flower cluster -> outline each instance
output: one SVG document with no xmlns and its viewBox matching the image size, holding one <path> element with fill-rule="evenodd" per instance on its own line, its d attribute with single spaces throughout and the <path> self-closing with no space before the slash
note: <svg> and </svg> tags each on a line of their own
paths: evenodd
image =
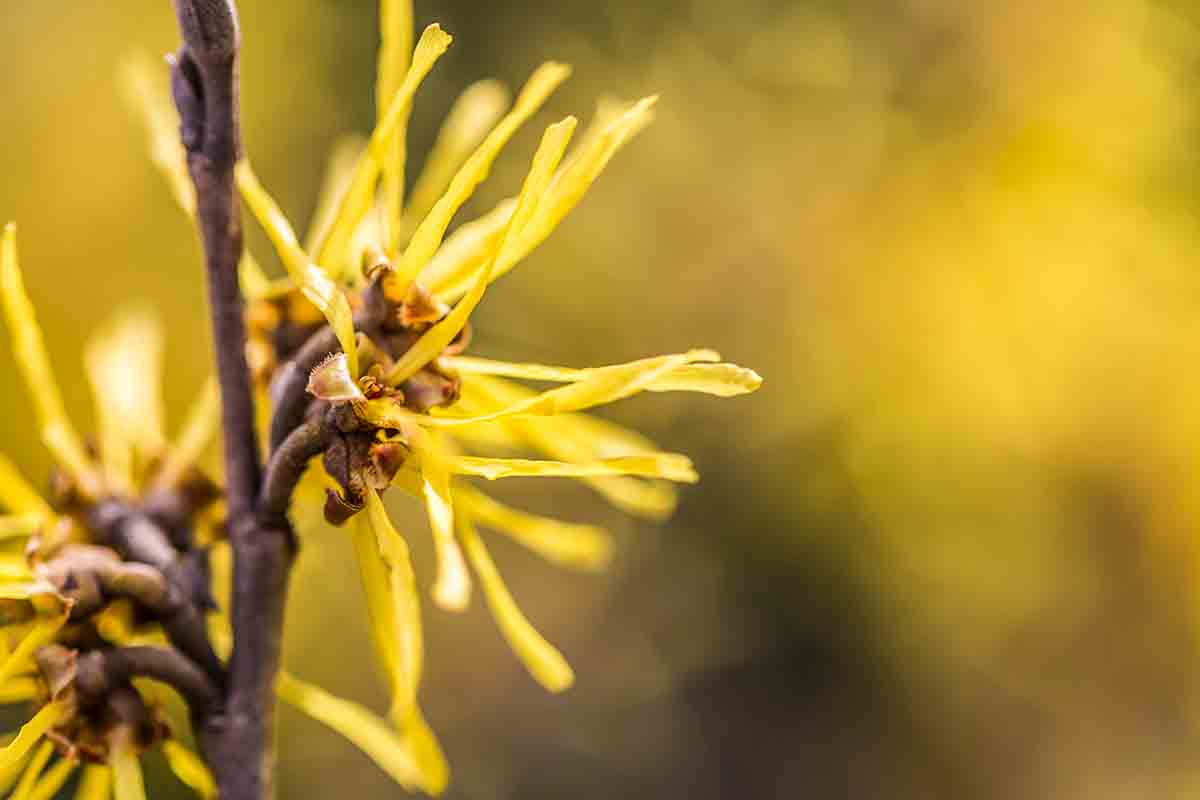
<svg viewBox="0 0 1200 800">
<path fill-rule="evenodd" d="M 213 781 L 202 761 L 173 736 L 188 730 L 187 716 L 164 688 L 171 686 L 197 705 L 213 701 L 221 663 L 211 644 L 204 613 L 211 608 L 209 554 L 221 534 L 220 490 L 195 466 L 217 426 L 216 387 L 206 387 L 174 442 L 165 438 L 160 387 L 161 334 L 153 316 L 139 310 L 123 314 L 89 343 L 85 360 L 96 403 L 97 434 L 94 445 L 85 444 L 65 414 L 61 396 L 19 269 L 15 225 L 8 225 L 0 245 L 0 292 L 17 362 L 35 405 L 40 436 L 57 464 L 47 498 L 37 492 L 0 456 L 0 503 L 9 514 L 0 517 L 0 701 L 30 703 L 37 713 L 0 752 L 0 790 L 21 798 L 52 798 L 81 766 L 78 798 L 103 798 L 114 788 L 119 798 L 144 796 L 138 755 L 159 747 L 176 773 L 203 796 L 215 796 Z"/>
<path fill-rule="evenodd" d="M 325 489 L 325 519 L 346 528 L 354 543 L 376 648 L 393 698 L 386 720 L 284 672 L 276 684 L 279 696 L 352 740 L 403 786 L 437 795 L 448 782 L 444 756 L 417 703 L 423 660 L 421 603 L 405 540 L 390 522 L 380 495 L 394 487 L 426 506 L 438 562 L 432 601 L 447 612 L 466 609 L 476 580 L 501 632 L 534 679 L 556 693 L 575 679 L 563 655 L 532 627 L 501 578 L 478 528 L 509 537 L 565 568 L 603 569 L 612 549 L 606 531 L 536 515 L 504 505 L 473 482 L 519 477 L 575 477 L 630 514 L 661 520 L 676 506 L 674 484 L 698 480 L 690 460 L 616 424 L 582 412 L 641 392 L 692 391 L 726 397 L 756 390 L 761 378 L 705 349 L 584 370 L 467 356 L 470 317 L 491 285 L 534 251 L 577 204 L 617 151 L 650 122 L 655 98 L 601 106 L 590 127 L 571 148 L 578 121 L 570 116 L 546 128 L 519 192 L 480 218 L 449 227 L 506 145 L 570 73 L 565 65 L 549 62 L 536 70 L 514 99 L 494 80 L 474 84 L 458 98 L 411 193 L 405 193 L 405 131 L 414 95 L 452 38 L 433 24 L 414 43 L 410 2 L 383 0 L 377 126 L 367 142 L 337 148 L 312 230 L 303 244 L 244 158 L 236 172 L 241 199 L 268 235 L 288 275 L 272 281 L 248 252 L 240 276 L 247 302 L 248 352 L 272 460 L 302 465 L 316 457 L 294 499 L 287 481 L 282 503 L 305 502 L 314 486 Z M 23 796 L 51 796 L 70 766 L 40 774 L 55 745 L 68 766 L 83 758 L 110 766 L 121 794 L 132 797 L 137 752 L 161 744 L 182 776 L 204 793 L 212 787 L 200 762 L 173 739 L 148 681 L 125 679 L 140 637 L 165 638 L 204 672 L 208 640 L 219 657 L 229 648 L 229 619 L 212 597 L 226 580 L 220 503 L 194 464 L 216 424 L 214 392 L 209 392 L 175 445 L 165 443 L 158 400 L 156 333 L 139 315 L 128 318 L 88 353 L 100 424 L 97 448 L 86 449 L 67 422 L 19 276 L 11 228 L 5 241 L 3 294 L 17 353 L 37 403 L 44 441 L 62 470 L 61 498 L 48 506 L 5 469 L 0 499 L 14 515 L 0 520 L 0 532 L 31 537 L 26 551 L 0 560 L 0 594 L 16 605 L 4 618 L 16 642 L 0 667 L 5 700 L 33 700 L 39 711 L 0 756 L 0 770 L 15 770 L 32 754 Z M 145 58 L 129 62 L 128 84 L 149 126 L 152 154 L 185 212 L 196 212 L 173 107 Z M 208 636 L 198 645 L 177 618 L 207 612 Z M 165 537 L 154 554 L 132 533 L 149 527 Z M 154 580 L 172 598 L 165 610 L 150 603 Z M 167 667 L 139 665 L 139 679 Z M 33 747 L 43 733 L 54 743 Z"/>
</svg>

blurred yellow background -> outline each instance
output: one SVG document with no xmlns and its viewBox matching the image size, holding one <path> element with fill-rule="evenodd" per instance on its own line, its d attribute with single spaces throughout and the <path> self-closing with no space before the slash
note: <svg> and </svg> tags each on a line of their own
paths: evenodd
<svg viewBox="0 0 1200 800">
<path fill-rule="evenodd" d="M 548 697 L 526 677 L 478 606 L 461 619 L 428 608 L 426 708 L 454 767 L 452 798 L 617 797 L 1162 798 L 1200 792 L 1194 554 L 1200 522 L 1200 216 L 1200 10 L 1185 0 L 800 2 L 709 0 L 610 3 L 418 1 L 417 25 L 439 20 L 457 42 L 420 92 L 409 137 L 418 163 L 449 103 L 469 82 L 492 74 L 514 85 L 546 57 L 573 62 L 577 72 L 543 115 L 590 114 L 596 96 L 662 93 L 657 122 L 620 155 L 568 223 L 490 296 L 479 314 L 475 353 L 551 363 L 605 364 L 704 344 L 766 376 L 759 394 L 720 403 L 698 396 L 653 395 L 624 402 L 611 413 L 694 458 L 703 476 L 671 523 L 656 528 L 628 521 L 572 486 L 515 486 L 523 504 L 617 530 L 621 554 L 607 577 L 567 575 L 499 542 L 496 556 L 529 616 L 575 665 L 579 684 L 564 697 Z M 142 128 L 120 99 L 117 64 L 132 48 L 167 53 L 177 40 L 168 1 L 0 3 L 0 217 L 20 222 L 24 267 L 74 416 L 91 415 L 79 354 L 88 335 L 121 303 L 148 301 L 169 324 L 167 401 L 179 414 L 207 374 L 208 343 L 198 242 L 147 158 Z M 295 221 L 306 221 L 333 139 L 371 125 L 377 11 L 370 0 L 243 0 L 245 144 L 262 178 Z M 291 600 L 287 662 L 297 674 L 382 708 L 349 547 L 337 530 L 307 535 Z M 400 791 L 343 740 L 285 710 L 281 738 L 281 797 L 391 797 Z M 12 379 L 0 400 L 0 445 L 33 477 L 47 471 L 24 394 Z M 482 189 L 476 211 L 513 192 L 535 140 L 531 125 Z M 432 574 L 421 512 L 396 502 L 416 549 L 418 576 Z M 174 786 L 159 774 L 151 796 L 170 797 Z M 255 231 L 249 243 L 266 263 L 269 252 Z"/>
</svg>

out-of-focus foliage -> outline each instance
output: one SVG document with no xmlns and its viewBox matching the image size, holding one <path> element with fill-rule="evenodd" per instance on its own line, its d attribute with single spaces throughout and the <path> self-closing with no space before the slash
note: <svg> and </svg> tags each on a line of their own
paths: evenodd
<svg viewBox="0 0 1200 800">
<path fill-rule="evenodd" d="M 480 311 L 475 353 L 556 363 L 601 363 L 705 343 L 771 377 L 758 396 L 727 406 L 658 398 L 631 400 L 613 412 L 694 455 L 705 481 L 685 495 L 679 518 L 659 529 L 628 525 L 580 491 L 570 514 L 626 532 L 614 574 L 591 585 L 494 548 L 526 611 L 576 665 L 578 684 L 565 698 L 542 698 L 476 606 L 462 625 L 429 624 L 428 714 L 457 763 L 461 797 L 598 796 L 1160 797 L 1185 795 L 1196 787 L 1196 589 L 1199 303 L 1200 17 L 1189 3 L 1118 0 L 1057 4 L 934 1 L 825 3 L 712 0 L 562 4 L 418 2 L 417 26 L 437 19 L 463 43 L 422 90 L 409 142 L 423 154 L 448 103 L 476 75 L 498 73 L 512 85 L 545 57 L 574 63 L 576 73 L 546 117 L 617 87 L 625 99 L 659 92 L 656 122 L 611 167 L 570 221 Z M 174 423 L 205 371 L 202 284 L 195 238 L 144 156 L 140 127 L 117 102 L 116 63 L 134 45 L 167 50 L 175 40 L 166 2 L 2 5 L 0 216 L 21 220 L 26 279 L 54 353 L 73 353 L 117 301 L 149 299 L 169 321 L 166 403 Z M 367 129 L 373 114 L 374 2 L 245 0 L 247 149 L 289 214 L 304 219 L 320 156 L 345 128 Z M 289 660 L 338 693 L 382 703 L 357 654 L 367 650 L 360 606 L 341 541 L 333 535 L 308 539 L 293 596 Z M 390 796 L 393 788 L 346 745 L 291 715 L 284 719 L 283 797 L 334 787 L 353 796 Z M 2 393 L 4 446 L 30 475 L 45 467 L 22 395 Z M 58 367 L 68 412 L 84 420 L 89 404 L 82 363 Z M 519 180 L 520 160 L 498 166 L 475 211 L 487 209 Z M 511 497 L 555 515 L 544 499 L 518 486 Z M 421 526 L 419 508 L 396 505 L 396 521 Z M 430 575 L 431 553 L 417 550 L 418 574 Z"/>
</svg>

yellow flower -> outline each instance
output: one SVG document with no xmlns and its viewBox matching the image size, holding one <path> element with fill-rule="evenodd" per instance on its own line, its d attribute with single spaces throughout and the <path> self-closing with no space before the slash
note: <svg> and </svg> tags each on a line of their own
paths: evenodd
<svg viewBox="0 0 1200 800">
<path fill-rule="evenodd" d="M 327 516 L 337 524 L 348 519 L 369 607 L 372 638 L 389 678 L 392 700 L 389 716 L 400 738 L 365 717 L 365 711 L 285 675 L 279 695 L 350 738 L 402 784 L 436 794 L 446 785 L 446 764 L 417 704 L 422 660 L 420 603 L 405 541 L 388 520 L 379 493 L 393 485 L 426 505 L 439 563 L 432 601 L 445 610 L 460 611 L 470 603 L 473 571 L 501 632 L 533 678 L 555 693 L 571 686 L 574 676 L 563 655 L 534 629 L 501 579 L 476 526 L 508 536 L 558 564 L 585 569 L 602 568 L 610 558 L 610 538 L 599 528 L 540 517 L 504 506 L 468 480 L 529 476 L 577 478 L 628 513 L 658 520 L 670 514 L 677 500 L 672 484 L 699 480 L 688 457 L 663 451 L 639 434 L 582 412 L 641 392 L 692 391 L 727 397 L 757 390 L 760 376 L 705 349 L 586 370 L 465 357 L 469 318 L 492 284 L 536 249 L 579 202 L 613 156 L 652 120 L 655 97 L 601 111 L 572 149 L 578 121 L 570 116 L 546 128 L 518 194 L 448 234 L 453 219 L 488 173 L 504 147 L 571 72 L 567 66 L 550 61 L 535 70 L 510 106 L 508 92 L 491 80 L 472 86 L 458 99 L 405 202 L 406 128 L 416 90 L 452 41 L 438 25 L 429 25 L 413 43 L 411 4 L 405 0 L 382 0 L 382 45 L 376 90 L 378 123 L 364 146 L 351 140 L 335 151 L 313 226 L 303 243 L 245 159 L 236 170 L 241 197 L 267 234 L 288 275 L 271 281 L 247 257 L 241 280 L 249 298 L 250 358 L 278 417 L 299 419 L 314 402 L 337 417 L 337 442 L 326 449 Z M 193 211 L 166 90 L 134 60 L 129 73 L 131 91 L 146 111 L 154 159 L 165 172 L 186 212 Z M 562 384 L 540 392 L 517 382 L 524 380 Z M 292 428 L 284 424 L 270 436 L 275 449 Z"/>
<path fill-rule="evenodd" d="M 203 392 L 175 442 L 166 439 L 159 381 L 162 351 L 159 321 L 143 309 L 120 314 L 91 340 L 85 354 L 86 369 L 96 398 L 97 448 L 87 448 L 64 412 L 59 390 L 19 268 L 15 226 L 9 223 L 0 242 L 0 300 L 21 372 L 36 410 L 41 437 L 60 469 L 51 501 L 42 498 L 5 457 L 0 462 L 0 539 L 24 544 L 24 550 L 0 550 L 0 703 L 30 703 L 36 711 L 20 731 L 0 748 L 0 790 L 13 789 L 12 797 L 50 800 L 78 768 L 84 768 L 77 797 L 103 798 L 114 792 L 119 800 L 144 797 L 138 756 L 147 747 L 160 745 L 172 769 L 203 796 L 215 796 L 212 780 L 199 757 L 165 735 L 166 707 L 155 684 L 128 687 L 127 701 L 142 717 L 134 724 L 102 722 L 104 710 L 83 707 L 74 686 L 77 652 L 55 644 L 79 642 L 79 627 L 90 624 L 108 644 L 153 643 L 163 639 L 158 625 L 134 624 L 130 601 L 98 591 L 94 596 L 97 606 L 80 615 L 89 595 L 70 583 L 79 575 L 63 564 L 121 564 L 93 523 L 93 514 L 104 504 L 146 505 L 157 492 L 179 497 L 192 491 L 196 502 L 187 510 L 199 513 L 216 497 L 194 467 L 217 428 L 216 397 L 211 386 Z"/>
</svg>

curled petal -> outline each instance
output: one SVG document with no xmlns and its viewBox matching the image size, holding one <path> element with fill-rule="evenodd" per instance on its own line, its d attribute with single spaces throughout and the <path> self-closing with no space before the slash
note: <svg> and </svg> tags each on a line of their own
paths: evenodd
<svg viewBox="0 0 1200 800">
<path fill-rule="evenodd" d="M 762 378 L 752 370 L 728 363 L 691 363 L 677 366 L 647 384 L 643 389 L 654 392 L 683 391 L 698 392 L 723 397 L 729 397 L 753 392 L 761 386 Z M 466 374 L 488 375 L 530 380 L 575 383 L 583 382 L 596 373 L 596 369 L 575 369 L 535 364 L 512 363 L 465 356 L 446 356 L 438 362 L 442 367 Z"/>
<path fill-rule="evenodd" d="M 407 790 L 420 789 L 432 795 L 439 795 L 445 789 L 448 773 L 444 757 L 420 715 L 415 715 L 421 748 L 412 736 L 401 736 L 387 726 L 385 722 L 358 704 L 337 697 L 316 686 L 302 681 L 285 672 L 279 675 L 276 690 L 281 699 L 340 734 L 366 754 L 394 780 Z M 433 749 L 427 744 L 434 741 Z"/>
<path fill-rule="evenodd" d="M 608 532 L 595 526 L 575 524 L 532 514 L 512 508 L 477 490 L 466 487 L 456 487 L 454 491 L 457 504 L 464 507 L 475 521 L 506 535 L 550 561 L 563 566 L 589 570 L 603 569 L 609 564 L 612 554 L 612 540 Z"/>
<path fill-rule="evenodd" d="M 411 446 L 420 459 L 421 473 L 421 490 L 426 506 L 437 554 L 438 572 L 433 589 L 434 600 L 442 609 L 461 612 L 469 603 L 471 583 L 464 559 L 454 532 L 454 514 L 450 484 L 450 457 L 432 436 L 418 428 L 410 427 L 408 439 Z"/>
<path fill-rule="evenodd" d="M 657 445 L 641 434 L 611 422 L 584 414 L 575 413 L 541 418 L 508 417 L 499 422 L 451 428 L 450 432 L 456 436 L 485 430 L 497 424 L 518 442 L 528 445 L 554 459 L 579 463 L 589 463 L 597 459 L 656 452 Z M 620 476 L 582 478 L 584 482 L 614 505 L 627 513 L 653 520 L 661 520 L 671 516 L 677 503 L 676 492 L 670 484 L 660 481 L 647 481 Z M 499 378 L 476 376 L 464 386 L 463 405 L 477 404 L 466 409 L 471 412 L 489 412 L 507 407 L 534 397 L 536 393 L 524 387 Z"/>
<path fill-rule="evenodd" d="M 308 300 L 323 314 L 337 337 L 347 358 L 351 375 L 358 376 L 357 350 L 351 309 L 345 295 L 320 266 L 312 262 L 301 247 L 291 226 L 273 198 L 268 194 L 254 173 L 248 161 L 242 160 L 238 165 L 235 173 L 239 189 L 244 199 L 271 239 L 290 276 Z"/>
<path fill-rule="evenodd" d="M 643 391 L 663 376 L 680 367 L 696 361 L 713 361 L 719 357 L 714 353 L 706 350 L 694 350 L 687 353 L 647 359 L 615 366 L 581 370 L 575 373 L 576 382 L 532 396 L 528 396 L 510 405 L 480 416 L 463 418 L 441 417 L 432 418 L 427 424 L 442 427 L 450 427 L 490 422 L 507 417 L 527 415 L 552 416 L 581 410 L 618 401 Z"/>
<path fill-rule="evenodd" d="M 496 264 L 490 280 L 494 281 L 509 271 L 549 236 L 565 216 L 574 208 L 616 152 L 651 121 L 655 98 L 649 97 L 620 112 L 598 111 L 593 127 L 584 137 L 580 145 L 556 175 L 552 184 L 542 196 L 531 219 L 516 229 L 517 237 L 512 246 Z M 427 279 L 428 286 L 445 300 L 452 300 L 466 293 L 470 286 L 470 278 L 460 273 L 452 273 L 440 264 L 437 280 Z"/>
<path fill-rule="evenodd" d="M 530 78 L 519 95 L 513 108 L 496 126 L 458 171 L 447 190 L 416 229 L 397 268 L 399 281 L 403 284 L 412 282 L 436 252 L 454 215 L 486 177 L 495 158 L 520 126 L 536 112 L 555 89 L 568 77 L 570 70 L 566 65 L 550 62 L 539 67 Z"/>
<path fill-rule="evenodd" d="M 340 263 L 348 258 L 349 246 L 356 230 L 375 202 L 376 186 L 386 158 L 394 146 L 400 129 L 406 126 L 413 97 L 421 82 L 451 43 L 452 37 L 437 25 L 431 25 L 424 30 L 413 54 L 411 64 L 403 81 L 394 94 L 383 118 L 379 121 L 366 149 L 359 161 L 349 185 L 343 196 L 328 235 L 317 250 L 317 260 L 322 263 Z"/>
<path fill-rule="evenodd" d="M 470 288 L 476 276 L 491 255 L 497 251 L 516 207 L 516 198 L 509 198 L 478 219 L 460 225 L 447 238 L 421 274 L 421 279 L 431 292 L 442 299 L 462 297 Z"/>
<path fill-rule="evenodd" d="M 500 239 L 499 250 L 480 270 L 470 291 L 445 318 L 427 331 L 393 366 L 384 379 L 391 385 L 396 385 L 408 378 L 443 352 L 466 326 L 469 316 L 481 300 L 489 282 L 495 259 L 500 258 L 510 245 L 513 226 L 534 206 L 563 155 L 575 128 L 576 121 L 569 117 L 547 129 L 536 153 L 505 235 Z M 555 71 L 548 68 L 544 70 L 546 76 L 538 85 L 536 76 L 529 82 L 546 94 L 567 75 L 564 70 Z M 422 233 L 420 228 L 404 257 L 418 245 L 416 237 Z M 404 281 L 404 266 L 402 262 L 399 272 Z M 522 106 L 522 101 L 518 99 L 515 115 Z"/>
<path fill-rule="evenodd" d="M 658 453 L 603 460 L 591 463 L 574 463 L 520 459 L 491 458 L 463 456 L 453 460 L 452 469 L 457 474 L 471 475 L 492 480 L 511 477 L 586 477 L 628 475 L 663 479 L 684 483 L 697 483 L 699 478 L 690 460 L 682 454 Z"/>
<path fill-rule="evenodd" d="M 62 614 L 55 617 L 47 618 L 40 621 L 27 633 L 0 666 L 0 683 L 6 682 L 21 671 L 32 666 L 35 653 L 42 646 L 52 641 L 55 636 L 66 620 L 66 614 Z"/>
<path fill-rule="evenodd" d="M 422 220 L 434 206 L 468 156 L 478 146 L 504 113 L 511 101 L 511 93 L 501 82 L 493 80 L 482 80 L 465 89 L 448 113 L 428 154 L 421 172 L 415 183 L 409 204 L 405 211 L 405 219 Z"/>
<path fill-rule="evenodd" d="M 390 102 L 402 85 L 411 64 L 413 44 L 413 12 L 411 0 L 381 0 L 379 5 L 381 38 L 376 89 L 376 113 L 379 120 L 386 118 Z M 397 236 L 403 203 L 407 148 L 407 117 L 412 102 L 408 102 L 403 121 L 397 127 L 392 146 L 383 156 L 383 175 L 384 217 L 388 245 L 390 250 Z"/>
<path fill-rule="evenodd" d="M 460 516 L 459 534 L 468 557 L 480 580 L 486 601 L 505 639 L 533 677 L 548 690 L 557 693 L 569 688 L 574 683 L 574 673 L 560 652 L 545 640 L 533 627 L 514 601 L 481 539 L 468 517 Z"/>
<path fill-rule="evenodd" d="M 556 177 L 554 183 L 542 199 L 532 220 L 522 228 L 520 248 L 513 255 L 513 261 L 500 263 L 498 275 L 506 271 L 533 248 L 545 240 L 563 218 L 573 209 L 614 155 L 629 139 L 649 123 L 657 97 L 651 96 L 639 101 L 605 127 L 601 134 L 588 142 L 583 150 L 574 156 Z"/>
<path fill-rule="evenodd" d="M 356 518 L 353 534 L 356 553 L 366 594 L 373 640 L 385 665 L 392 691 L 392 715 L 395 720 L 403 719 L 415 704 L 421 677 L 423 658 L 422 626 L 419 598 L 407 544 L 392 524 L 377 493 L 373 491 L 367 493 L 367 514 Z"/>
<path fill-rule="evenodd" d="M 355 166 L 365 150 L 366 138 L 354 133 L 340 138 L 335 142 L 327 164 L 308 231 L 305 238 L 304 247 L 306 252 L 314 252 L 318 243 L 326 237 L 337 213 L 340 201 L 349 187 Z"/>
</svg>

